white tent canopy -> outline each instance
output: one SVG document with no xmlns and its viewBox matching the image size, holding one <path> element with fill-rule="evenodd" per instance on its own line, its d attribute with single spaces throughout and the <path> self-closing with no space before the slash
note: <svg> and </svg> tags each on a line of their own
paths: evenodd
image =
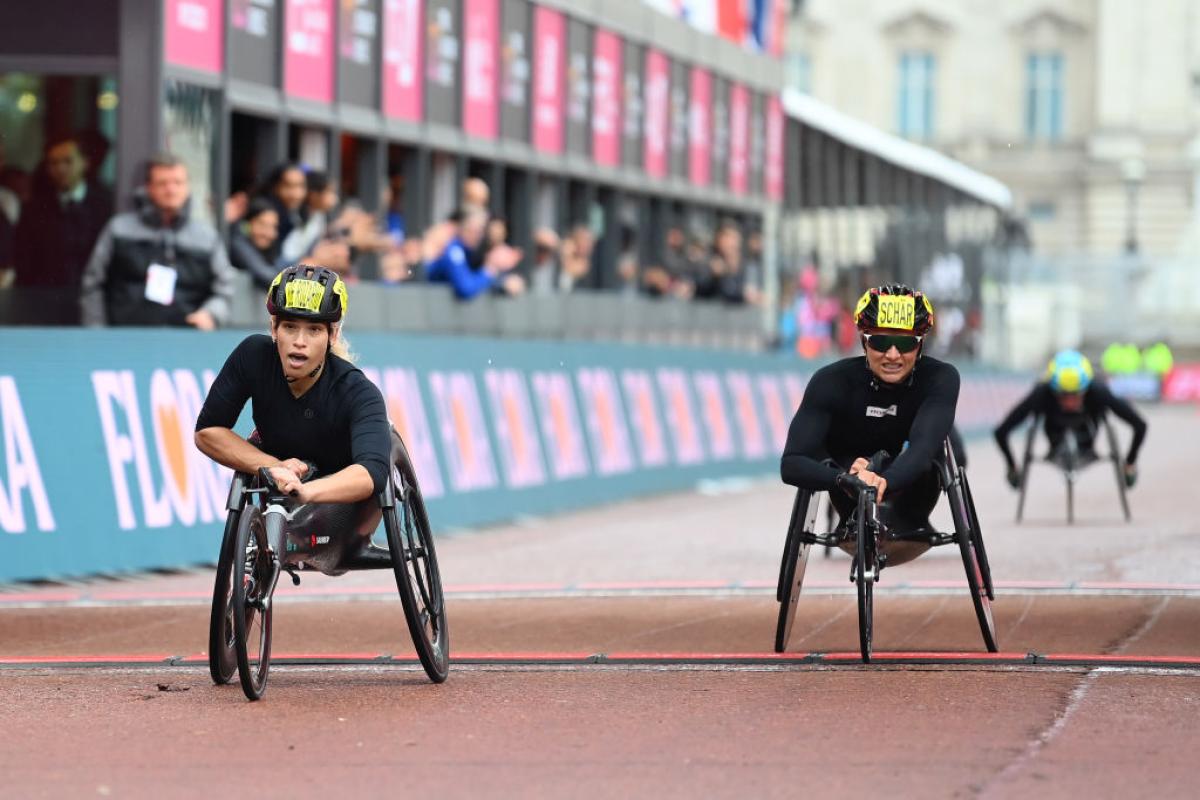
<svg viewBox="0 0 1200 800">
<path fill-rule="evenodd" d="M 1012 192 L 1001 182 L 931 149 L 887 133 L 841 112 L 811 97 L 789 89 L 782 92 L 782 102 L 786 116 L 806 126 L 819 130 L 846 145 L 870 154 L 899 168 L 934 180 L 999 209 L 1008 210 L 1012 205 Z"/>
</svg>

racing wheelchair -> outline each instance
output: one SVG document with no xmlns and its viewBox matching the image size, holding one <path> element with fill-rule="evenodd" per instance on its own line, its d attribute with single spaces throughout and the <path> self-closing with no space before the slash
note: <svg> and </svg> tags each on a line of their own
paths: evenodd
<svg viewBox="0 0 1200 800">
<path fill-rule="evenodd" d="M 1122 456 L 1116 433 L 1106 413 L 1100 417 L 1100 425 L 1104 430 L 1108 453 L 1097 459 L 1092 457 L 1091 451 L 1081 448 L 1078 428 L 1071 426 L 1065 427 L 1061 446 L 1046 457 L 1046 461 L 1062 470 L 1066 484 L 1067 524 L 1074 524 L 1074 485 L 1079 473 L 1097 460 L 1110 460 L 1114 468 L 1120 504 L 1126 523 L 1132 519 L 1127 496 L 1127 487 Z M 1034 460 L 1034 442 L 1043 419 L 1042 414 L 1035 414 L 1027 435 L 1022 463 L 1016 518 L 1016 523 L 1022 521 L 1028 482 L 1029 469 Z M 1082 423 L 1088 434 L 1088 440 L 1095 441 L 1096 421 L 1086 416 Z"/>
<path fill-rule="evenodd" d="M 296 505 L 283 496 L 265 468 L 255 476 L 235 472 L 226 505 L 228 512 L 214 586 L 209 635 L 209 667 L 214 684 L 228 684 L 237 670 L 243 691 L 251 701 L 262 698 L 270 666 L 273 611 L 273 593 L 282 572 L 287 572 L 296 586 L 301 581 L 297 572 L 315 569 L 334 576 L 361 569 L 393 569 L 407 626 L 419 660 L 431 682 L 440 683 L 448 678 L 449 642 L 442 587 L 429 521 L 410 456 L 398 433 L 392 428 L 391 474 L 374 507 L 369 503 L 337 505 Z M 370 540 L 382 517 L 388 547 L 377 546 Z M 332 510 L 322 517 L 321 509 Z"/>
<path fill-rule="evenodd" d="M 994 599 L 994 589 L 979 523 L 965 470 L 958 465 L 953 448 L 948 437 L 938 464 L 940 487 L 949 500 L 954 533 L 944 533 L 931 530 L 909 531 L 891 531 L 880 516 L 876 501 L 876 489 L 860 483 L 856 490 L 856 507 L 845 524 L 828 533 L 816 533 L 816 525 L 821 491 L 798 490 L 791 514 L 777 588 L 777 597 L 780 607 L 776 629 L 775 652 L 787 651 L 810 550 L 815 545 L 842 548 L 853 555 L 849 579 L 856 585 L 860 650 L 864 663 L 870 663 L 872 656 L 873 616 L 873 588 L 885 566 L 896 566 L 915 558 L 934 546 L 957 544 L 964 564 L 967 584 L 984 642 L 989 652 L 998 652 L 997 639 L 991 604 Z M 879 452 L 871 460 L 872 470 L 877 470 L 888 454 Z"/>
</svg>

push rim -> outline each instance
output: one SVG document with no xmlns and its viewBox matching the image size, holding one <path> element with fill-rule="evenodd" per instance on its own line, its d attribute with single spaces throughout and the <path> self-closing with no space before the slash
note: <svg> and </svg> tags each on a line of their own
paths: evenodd
<svg viewBox="0 0 1200 800">
<path fill-rule="evenodd" d="M 240 680 L 244 692 L 250 700 L 260 699 L 265 690 L 270 661 L 272 610 L 268 597 L 271 560 L 265 547 L 266 537 L 261 515 L 256 515 L 239 531 L 238 544 L 234 554 L 233 575 L 234 600 L 232 609 L 235 634 L 235 642 Z"/>
</svg>

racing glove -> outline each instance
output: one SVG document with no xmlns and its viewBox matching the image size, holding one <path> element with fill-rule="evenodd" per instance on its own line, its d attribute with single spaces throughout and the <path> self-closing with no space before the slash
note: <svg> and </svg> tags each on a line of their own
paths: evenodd
<svg viewBox="0 0 1200 800">
<path fill-rule="evenodd" d="M 1138 471 L 1136 465 L 1132 463 L 1126 463 L 1124 469 L 1124 478 L 1126 487 L 1131 488 L 1135 485 L 1138 475 Z"/>
<path fill-rule="evenodd" d="M 1011 488 L 1016 489 L 1020 488 L 1021 484 L 1022 475 L 1020 470 L 1014 467 L 1009 467 L 1006 473 L 1007 482 Z"/>
</svg>

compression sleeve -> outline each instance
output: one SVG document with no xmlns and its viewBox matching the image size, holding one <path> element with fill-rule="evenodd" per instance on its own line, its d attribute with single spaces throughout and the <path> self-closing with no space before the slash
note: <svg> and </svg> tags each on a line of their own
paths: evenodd
<svg viewBox="0 0 1200 800">
<path fill-rule="evenodd" d="M 263 334 L 248 336 L 231 353 L 211 386 L 197 419 L 195 428 L 196 432 L 209 427 L 233 428 L 251 394 L 250 376 L 253 371 L 255 349 L 261 350 Z"/>
<path fill-rule="evenodd" d="M 1039 384 L 1014 407 L 994 431 L 994 437 L 1005 459 L 1010 470 L 1016 470 L 1016 464 L 1008 442 L 1009 435 L 1027 417 L 1034 411 L 1038 404 L 1039 395 L 1043 388 L 1043 384 Z"/>
<path fill-rule="evenodd" d="M 888 483 L 887 492 L 900 491 L 910 486 L 929 470 L 941 450 L 953 424 L 960 385 L 959 373 L 952 365 L 943 364 L 930 387 L 929 392 L 916 414 L 909 432 L 909 446 L 881 473 Z"/>
<path fill-rule="evenodd" d="M 813 377 L 806 388 L 801 404 L 791 423 L 780 466 L 782 482 L 804 489 L 829 491 L 836 488 L 835 480 L 840 471 L 822 462 L 826 458 L 825 443 L 837 401 L 835 381 L 823 370 L 819 370 Z"/>
<path fill-rule="evenodd" d="M 360 373 L 355 385 L 346 397 L 350 416 L 349 428 L 351 456 L 353 463 L 362 465 L 371 476 L 376 495 L 382 490 L 390 470 L 391 454 L 391 437 L 385 402 L 378 388 Z"/>
<path fill-rule="evenodd" d="M 1147 425 L 1144 419 L 1129 402 L 1113 394 L 1110 389 L 1102 384 L 1094 384 L 1092 391 L 1100 390 L 1103 405 L 1110 409 L 1120 418 L 1130 425 L 1133 431 L 1133 436 L 1126 459 L 1127 463 L 1131 464 L 1135 463 L 1147 431 Z"/>
</svg>

